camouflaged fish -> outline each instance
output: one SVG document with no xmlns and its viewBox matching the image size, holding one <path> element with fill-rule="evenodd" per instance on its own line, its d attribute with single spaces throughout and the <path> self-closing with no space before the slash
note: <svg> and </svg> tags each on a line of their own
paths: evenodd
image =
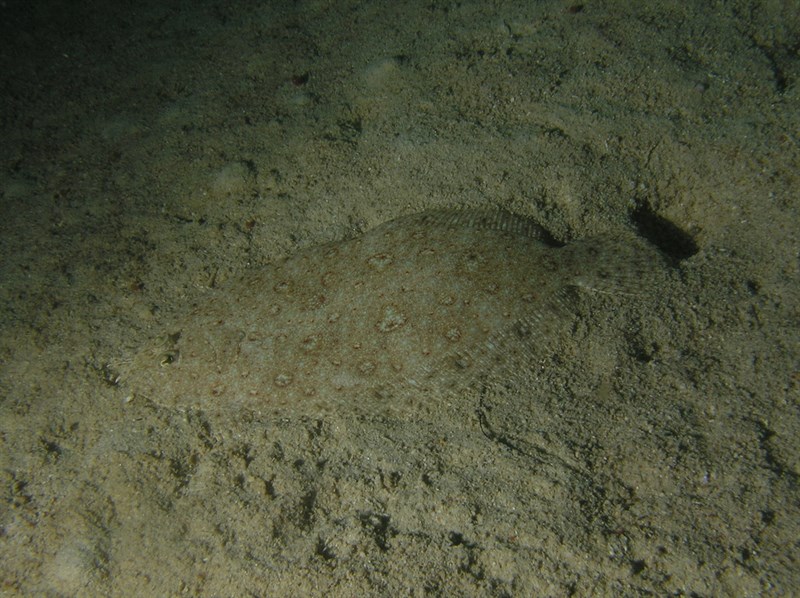
<svg viewBox="0 0 800 598">
<path fill-rule="evenodd" d="M 358 237 L 302 250 L 282 262 L 247 271 L 239 278 L 208 292 L 173 326 L 121 370 L 130 398 L 142 397 L 165 406 L 309 413 L 350 407 L 373 410 L 425 393 L 441 373 L 468 378 L 491 366 L 493 353 L 511 340 L 531 347 L 546 341 L 552 322 L 562 320 L 569 311 L 569 295 L 575 291 L 634 292 L 645 286 L 646 273 L 653 268 L 654 252 L 631 233 L 578 240 L 560 247 L 536 222 L 504 211 L 430 211 L 390 221 Z"/>
</svg>

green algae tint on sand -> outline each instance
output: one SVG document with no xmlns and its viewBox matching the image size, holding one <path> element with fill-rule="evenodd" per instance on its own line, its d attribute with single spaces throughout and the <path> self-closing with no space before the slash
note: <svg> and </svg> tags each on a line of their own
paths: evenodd
<svg viewBox="0 0 800 598">
<path fill-rule="evenodd" d="M 356 238 L 302 250 L 280 263 L 246 271 L 241 277 L 212 291 L 122 369 L 122 382 L 133 398 L 143 398 L 164 406 L 216 410 L 240 409 L 310 413 L 352 408 L 361 411 L 418 409 L 420 398 L 438 385 L 465 380 L 494 367 L 496 354 L 513 346 L 528 352 L 547 342 L 554 326 L 568 315 L 573 290 L 632 293 L 645 290 L 648 273 L 655 268 L 656 253 L 632 234 L 600 236 L 557 246 L 543 229 L 528 219 L 500 211 L 435 211 L 392 220 Z"/>
</svg>

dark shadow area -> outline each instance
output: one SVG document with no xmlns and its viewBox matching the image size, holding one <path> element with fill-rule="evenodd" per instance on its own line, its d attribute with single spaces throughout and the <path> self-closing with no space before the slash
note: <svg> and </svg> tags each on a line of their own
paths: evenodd
<svg viewBox="0 0 800 598">
<path fill-rule="evenodd" d="M 699 247 L 691 235 L 669 220 L 655 213 L 649 206 L 644 205 L 639 207 L 631 213 L 631 217 L 640 235 L 654 245 L 662 252 L 675 264 L 694 255 L 699 251 Z"/>
</svg>

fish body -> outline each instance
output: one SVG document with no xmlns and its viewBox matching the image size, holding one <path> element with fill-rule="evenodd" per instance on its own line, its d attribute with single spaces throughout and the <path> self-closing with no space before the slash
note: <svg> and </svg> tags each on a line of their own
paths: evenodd
<svg viewBox="0 0 800 598">
<path fill-rule="evenodd" d="M 641 284 L 641 271 L 647 268 L 645 254 L 631 235 L 601 237 L 558 246 L 541 227 L 528 219 L 500 211 L 431 211 L 393 220 L 358 237 L 302 250 L 282 262 L 246 271 L 240 278 L 207 293 L 184 317 L 132 361 L 125 376 L 133 393 L 163 405 L 212 409 L 288 410 L 306 412 L 352 407 L 369 410 L 419 394 L 443 371 L 466 378 L 491 365 L 491 352 L 501 345 L 497 339 L 518 336 L 520 343 L 534 344 L 545 341 L 551 321 L 563 318 L 566 293 L 571 287 L 600 291 L 626 290 Z"/>
</svg>

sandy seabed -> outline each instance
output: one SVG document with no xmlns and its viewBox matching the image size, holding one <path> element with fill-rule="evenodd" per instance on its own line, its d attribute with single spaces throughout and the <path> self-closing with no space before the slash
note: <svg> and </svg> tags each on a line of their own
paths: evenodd
<svg viewBox="0 0 800 598">
<path fill-rule="evenodd" d="M 798 278 L 800 159 L 800 14 L 794 2 L 542 2 L 263 2 L 4 3 L 0 10 L 0 231 L 0 489 L 0 577 L 4 595 L 388 596 L 789 595 L 800 593 L 800 319 Z M 430 396 L 414 419 L 352 413 L 284 414 L 168 408 L 128 394 L 113 369 L 224 281 L 315 244 L 352 236 L 401 215 L 432 209 L 494 206 L 532 217 L 562 242 L 615 229 L 630 229 L 660 248 L 670 267 L 658 289 L 632 298 L 610 295 L 583 302 L 573 323 L 535 362 L 495 383 L 450 396 Z"/>
</svg>

